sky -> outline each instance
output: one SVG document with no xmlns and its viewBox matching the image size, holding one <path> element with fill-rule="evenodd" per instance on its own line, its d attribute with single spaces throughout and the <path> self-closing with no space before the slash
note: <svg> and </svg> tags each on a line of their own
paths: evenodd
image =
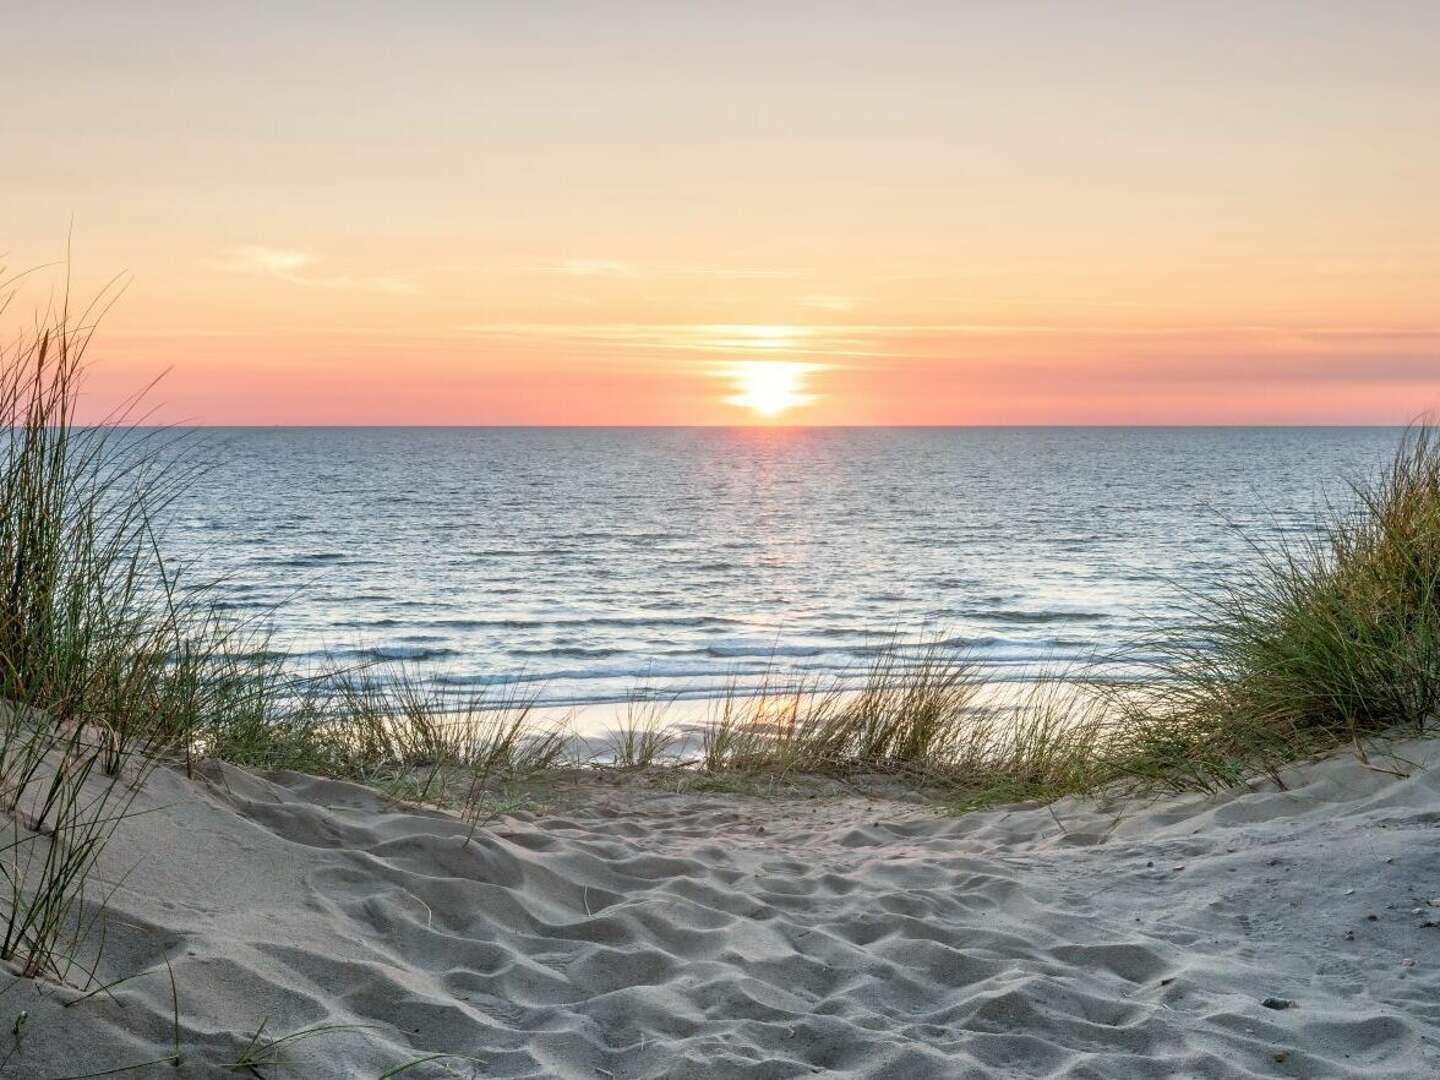
<svg viewBox="0 0 1440 1080">
<path fill-rule="evenodd" d="M 25 276 L 7 322 L 45 300 L 68 250 L 73 290 L 88 297 L 119 273 L 125 289 L 94 338 L 85 407 L 94 416 L 164 372 L 150 399 L 158 419 L 197 424 L 930 424 L 1403 423 L 1440 402 L 1440 3 L 1416 2 L 981 2 L 627 2 L 55 3 L 8 9 L 0 49 L 7 107 L 0 117 L 0 264 Z"/>
</svg>

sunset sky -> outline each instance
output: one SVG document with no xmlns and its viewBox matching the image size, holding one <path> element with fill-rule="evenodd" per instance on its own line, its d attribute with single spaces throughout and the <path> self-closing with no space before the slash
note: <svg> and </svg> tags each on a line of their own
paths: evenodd
<svg viewBox="0 0 1440 1080">
<path fill-rule="evenodd" d="M 0 50 L 7 92 L 0 132 L 0 257 L 11 272 L 62 258 L 73 221 L 73 272 L 81 294 L 124 270 L 130 283 L 97 339 L 88 402 L 95 411 L 168 368 L 156 397 L 165 420 L 212 424 L 1212 423 L 1399 423 L 1440 401 L 1440 3 L 1295 2 L 597 3 L 32 3 L 7 10 Z M 42 272 L 23 283 L 21 300 L 41 299 L 55 277 Z"/>
</svg>

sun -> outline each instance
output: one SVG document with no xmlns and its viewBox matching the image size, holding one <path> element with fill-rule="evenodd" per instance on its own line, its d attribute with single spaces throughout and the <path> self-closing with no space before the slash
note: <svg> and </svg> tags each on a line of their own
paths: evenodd
<svg viewBox="0 0 1440 1080">
<path fill-rule="evenodd" d="M 783 361 L 741 361 L 725 367 L 722 374 L 733 382 L 737 392 L 725 399 L 726 403 L 748 409 L 757 416 L 767 419 L 774 419 L 791 410 L 810 404 L 817 399 L 817 395 L 806 392 L 806 380 L 820 365 Z"/>
</svg>

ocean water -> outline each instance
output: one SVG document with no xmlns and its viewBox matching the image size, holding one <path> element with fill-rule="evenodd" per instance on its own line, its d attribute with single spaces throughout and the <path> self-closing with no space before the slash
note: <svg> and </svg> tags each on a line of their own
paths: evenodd
<svg viewBox="0 0 1440 1080">
<path fill-rule="evenodd" d="M 219 579 L 218 599 L 234 616 L 274 628 L 273 647 L 297 657 L 396 658 L 449 695 L 524 693 L 556 705 L 618 701 L 636 693 L 705 698 L 730 685 L 855 673 L 897 639 L 939 635 L 1003 680 L 1112 653 L 1178 613 L 1179 588 L 1226 576 L 1258 558 L 1254 547 L 1314 532 L 1327 501 L 1346 499 L 1346 480 L 1371 474 L 1391 453 L 1401 432 L 1374 428 L 594 429 L 201 429 L 190 442 L 216 463 L 179 505 L 163 540 L 165 553 L 195 580 Z"/>
</svg>

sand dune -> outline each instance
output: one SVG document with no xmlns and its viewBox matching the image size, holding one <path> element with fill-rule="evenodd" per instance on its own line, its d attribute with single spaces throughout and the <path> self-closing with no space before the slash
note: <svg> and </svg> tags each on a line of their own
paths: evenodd
<svg viewBox="0 0 1440 1080">
<path fill-rule="evenodd" d="M 1440 772 L 1343 756 L 1294 770 L 1289 789 L 1098 806 L 1073 802 L 941 818 L 899 804 L 849 800 L 770 801 L 600 789 L 563 815 L 505 818 L 475 833 L 451 817 L 390 806 L 369 789 L 287 773 L 261 778 L 218 765 L 196 781 L 160 773 L 141 796 L 148 815 L 128 824 L 106 856 L 106 876 L 130 875 L 113 898 L 102 977 L 144 974 L 68 1009 L 71 991 L 0 976 L 0 1045 L 13 1050 L 0 1076 L 47 1078 L 114 1068 L 166 1056 L 174 1038 L 168 956 L 179 992 L 183 1062 L 128 1075 L 225 1076 L 263 1021 L 267 1038 L 322 1024 L 367 1025 L 286 1044 L 284 1068 L 261 1067 L 262 1076 L 374 1078 L 413 1058 L 442 1051 L 481 1060 L 480 1077 L 777 1079 L 812 1075 L 910 1080 L 969 1077 L 1422 1077 L 1440 1074 L 1440 933 L 1427 900 L 1440 896 Z M 458 1060 L 417 1066 L 402 1076 L 470 1075 Z M 1440 755 L 1437 744 L 1409 743 L 1396 749 L 1411 762 Z M 21 1009 L 31 1014 L 17 1050 L 8 1031 Z"/>
</svg>

